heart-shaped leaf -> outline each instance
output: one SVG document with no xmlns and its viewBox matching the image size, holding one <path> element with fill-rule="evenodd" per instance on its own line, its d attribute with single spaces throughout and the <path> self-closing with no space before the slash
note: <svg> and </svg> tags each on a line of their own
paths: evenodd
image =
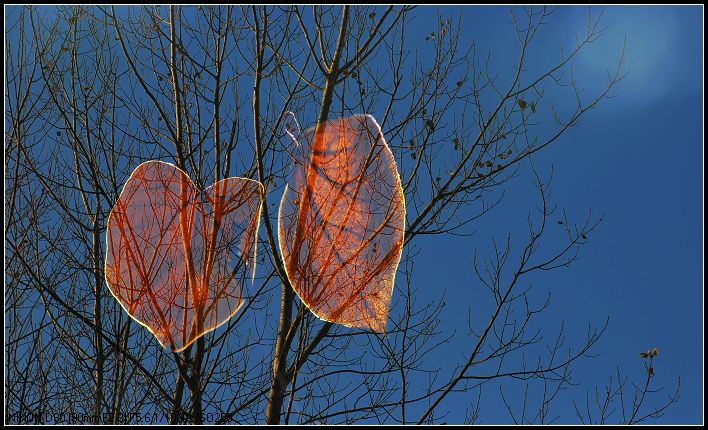
<svg viewBox="0 0 708 430">
<path fill-rule="evenodd" d="M 300 137 L 300 154 L 294 162 L 294 170 L 281 201 L 279 216 L 279 242 L 289 279 L 295 291 L 310 310 L 321 319 L 348 326 L 365 328 L 384 333 L 396 270 L 402 253 L 405 222 L 404 196 L 394 158 L 383 137 L 380 127 L 370 115 L 357 115 L 329 121 L 307 130 Z"/>
<path fill-rule="evenodd" d="M 105 275 L 110 291 L 129 314 L 152 332 L 163 346 L 169 345 L 175 352 L 181 351 L 205 333 L 227 321 L 242 305 L 244 298 L 243 290 L 252 279 L 255 268 L 255 252 L 263 189 L 260 183 L 244 178 L 226 178 L 199 192 L 186 174 L 175 166 L 160 161 L 149 161 L 138 166 L 127 181 L 108 218 Z"/>
</svg>

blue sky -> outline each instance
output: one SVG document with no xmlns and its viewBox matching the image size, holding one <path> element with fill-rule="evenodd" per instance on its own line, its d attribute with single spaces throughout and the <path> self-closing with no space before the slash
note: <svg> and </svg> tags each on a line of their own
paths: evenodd
<svg viewBox="0 0 708 430">
<path fill-rule="evenodd" d="M 609 315 L 610 325 L 594 351 L 601 356 L 579 362 L 573 375 L 579 386 L 566 390 L 555 403 L 550 415 L 560 415 L 559 422 L 574 421 L 572 400 L 585 401 L 585 389 L 603 388 L 618 365 L 623 374 L 637 383 L 643 382 L 643 365 L 638 353 L 654 346 L 661 352 L 655 363 L 655 384 L 665 388 L 653 401 L 664 400 L 681 378 L 680 399 L 657 423 L 698 423 L 703 417 L 703 322 L 702 243 L 703 76 L 702 7 L 607 7 L 604 14 L 605 34 L 580 55 L 574 66 L 575 77 L 590 94 L 606 81 L 606 70 L 612 67 L 626 34 L 628 50 L 626 57 L 629 74 L 597 109 L 588 113 L 578 126 L 533 160 L 537 168 L 546 172 L 554 166 L 553 201 L 578 223 L 592 206 L 593 213 L 606 216 L 572 268 L 544 274 L 535 281 L 536 294 L 552 293 L 552 304 L 539 328 L 551 337 L 564 319 L 570 344 L 582 344 L 588 323 L 602 324 Z M 442 321 L 451 328 L 469 305 L 473 312 L 475 295 L 487 292 L 472 275 L 472 248 L 490 256 L 492 239 L 516 231 L 522 241 L 528 213 L 535 204 L 529 172 L 525 170 L 505 188 L 506 195 L 502 205 L 474 226 L 476 234 L 470 238 L 442 237 L 420 240 L 414 284 L 422 288 L 445 285 L 448 307 Z M 506 7 L 464 7 L 462 13 L 461 47 L 475 40 L 479 54 L 492 53 L 492 65 L 513 67 L 518 50 Z M 531 53 L 532 69 L 557 60 L 559 43 L 571 44 L 574 32 L 580 32 L 587 21 L 588 7 L 561 7 L 550 19 Z M 505 422 L 509 419 L 497 390 L 487 389 L 482 398 L 482 422 Z M 452 395 L 447 405 L 452 423 L 470 399 Z M 416 21 L 426 23 L 432 9 L 420 8 Z M 458 15 L 461 8 L 442 8 L 439 13 Z M 443 355 L 463 350 L 455 343 Z"/>
<path fill-rule="evenodd" d="M 702 275 L 703 201 L 703 30 L 702 7 L 646 7 L 606 7 L 604 19 L 605 34 L 581 53 L 574 63 L 575 76 L 589 95 L 597 92 L 606 79 L 606 70 L 612 68 L 626 35 L 628 50 L 625 61 L 630 73 L 596 109 L 587 113 L 578 126 L 568 131 L 561 139 L 534 157 L 534 164 L 544 176 L 553 168 L 552 200 L 576 223 L 583 220 L 590 208 L 604 219 L 572 268 L 546 273 L 532 278 L 536 298 L 541 302 L 551 292 L 551 305 L 535 326 L 549 343 L 563 320 L 569 347 L 582 345 L 589 323 L 600 327 L 609 316 L 609 327 L 592 352 L 600 354 L 597 358 L 580 360 L 574 367 L 573 380 L 580 385 L 564 390 L 549 412 L 561 422 L 576 422 L 572 401 L 584 401 L 586 389 L 602 388 L 618 367 L 631 382 L 643 383 L 644 369 L 639 353 L 652 346 L 660 349 L 653 386 L 665 389 L 648 402 L 658 406 L 681 380 L 681 398 L 656 423 L 701 423 L 703 414 L 703 289 Z M 429 367 L 441 363 L 444 378 L 471 348 L 464 321 L 469 313 L 478 326 L 487 322 L 489 294 L 474 275 L 472 261 L 475 249 L 482 258 L 492 256 L 492 239 L 502 240 L 511 232 L 516 257 L 526 235 L 526 217 L 538 204 L 527 163 L 505 187 L 503 203 L 472 226 L 474 236 L 419 236 L 413 244 L 417 252 L 411 287 L 417 289 L 423 302 L 445 297 L 446 307 L 440 318 L 443 334 L 456 333 L 452 342 L 439 348 L 426 362 Z M 409 48 L 426 58 L 425 36 L 435 27 L 438 14 L 461 20 L 460 49 L 475 43 L 480 58 L 490 53 L 491 68 L 508 80 L 517 61 L 518 48 L 507 7 L 483 7 L 417 7 L 412 23 L 407 25 Z M 561 7 L 551 16 L 529 53 L 528 76 L 557 61 L 560 43 L 568 47 L 587 22 L 588 7 Z M 511 421 L 495 386 L 486 386 L 481 398 L 482 423 L 505 423 Z M 459 422 L 476 396 L 451 393 L 440 407 L 449 414 L 445 422 Z M 502 383 L 517 411 L 523 383 Z M 539 106 L 539 114 L 553 104 L 564 102 L 551 91 Z M 280 289 L 274 289 L 270 317 L 276 322 Z M 297 113 L 304 129 L 316 112 Z M 546 250 L 558 244 L 558 232 L 552 232 Z M 410 416 L 418 418 L 417 407 L 411 407 Z M 403 275 L 396 278 L 400 289 Z"/>
</svg>

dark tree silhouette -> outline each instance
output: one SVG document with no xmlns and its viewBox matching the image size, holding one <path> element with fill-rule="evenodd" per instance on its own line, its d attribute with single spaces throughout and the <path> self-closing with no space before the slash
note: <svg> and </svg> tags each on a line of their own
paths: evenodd
<svg viewBox="0 0 708 430">
<path fill-rule="evenodd" d="M 94 422 L 339 423 L 446 423 L 450 398 L 465 392 L 468 423 L 480 420 L 479 396 L 496 382 L 513 422 L 553 423 L 548 408 L 571 383 L 572 364 L 589 356 L 607 324 L 589 329 L 586 338 L 566 345 L 562 322 L 555 338 L 540 335 L 535 326 L 539 313 L 550 312 L 549 301 L 524 285 L 531 275 L 571 265 L 601 219 L 591 212 L 579 224 L 562 216 L 565 243 L 557 248 L 541 242 L 559 212 L 550 200 L 549 177 L 533 168 L 533 155 L 555 143 L 612 92 L 624 75 L 623 48 L 601 91 L 591 96 L 581 91 L 571 71 L 578 54 L 602 34 L 601 14 L 590 14 L 586 30 L 543 71 L 529 65 L 530 48 L 553 14 L 552 7 L 510 8 L 519 59 L 500 74 L 490 69 L 489 57 L 459 43 L 460 20 L 438 16 L 425 40 L 411 40 L 411 26 L 421 26 L 412 7 L 267 6 L 128 7 L 82 6 L 41 7 L 6 7 L 5 280 L 6 422 L 89 420 Z M 528 215 L 529 236 L 493 242 L 490 260 L 473 254 L 479 289 L 489 300 L 466 334 L 452 333 L 439 325 L 445 308 L 443 287 L 434 302 L 419 299 L 414 271 L 420 236 L 462 234 L 501 201 L 504 189 L 515 175 L 531 175 L 538 191 L 539 210 Z M 619 377 L 577 411 L 580 421 L 636 423 L 660 415 L 678 394 L 651 408 L 653 364 L 630 406 L 624 400 L 627 380 Z M 154 190 L 129 178 L 136 167 L 153 159 L 173 164 Z M 170 265 L 140 268 L 141 288 L 124 271 L 146 262 L 123 254 L 147 248 Z M 434 362 L 433 353 L 455 338 L 458 352 L 445 363 Z M 517 398 L 504 389 L 521 380 L 539 394 Z M 145 296 L 147 282 L 166 294 L 161 303 Z M 551 108 L 545 92 L 565 94 L 567 103 Z M 168 350 L 120 306 L 160 335 Z M 259 268 L 251 284 L 248 264 L 252 251 Z M 152 234 L 183 242 L 180 247 L 153 241 Z M 285 130 L 295 117 L 309 131 Z M 165 303 L 184 307 L 176 315 L 164 314 Z M 140 229 L 144 236 L 126 240 L 127 227 Z M 161 197 L 144 212 L 150 192 Z M 423 44 L 430 56 L 417 56 L 416 46 Z M 177 297 L 188 291 L 199 294 L 176 303 Z M 249 216 L 227 208 L 249 206 Z M 611 413 L 620 402 L 623 417 Z M 278 221 L 286 238 L 279 242 Z M 361 139 L 336 139 L 359 134 Z"/>
</svg>

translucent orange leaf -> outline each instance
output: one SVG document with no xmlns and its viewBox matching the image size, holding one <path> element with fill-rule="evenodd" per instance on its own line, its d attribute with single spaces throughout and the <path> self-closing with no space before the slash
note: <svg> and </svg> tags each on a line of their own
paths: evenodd
<svg viewBox="0 0 708 430">
<path fill-rule="evenodd" d="M 396 270 L 401 257 L 405 222 L 405 205 L 403 191 L 393 155 L 385 142 L 380 127 L 370 115 L 356 115 L 347 118 L 332 120 L 304 132 L 299 139 L 302 155 L 295 160 L 293 173 L 281 201 L 279 215 L 279 242 L 289 279 L 295 291 L 310 310 L 321 319 L 352 327 L 361 327 L 384 333 Z"/>
<path fill-rule="evenodd" d="M 256 236 L 258 228 L 263 188 L 258 182 L 243 178 L 226 178 L 199 192 L 186 174 L 175 166 L 160 161 L 149 161 L 138 166 L 128 180 L 108 219 L 105 273 L 109 290 L 130 315 L 153 333 L 163 346 L 169 345 L 173 351 L 181 351 L 205 333 L 216 328 L 233 316 L 243 303 L 243 288 L 252 280 L 255 267 Z"/>
</svg>

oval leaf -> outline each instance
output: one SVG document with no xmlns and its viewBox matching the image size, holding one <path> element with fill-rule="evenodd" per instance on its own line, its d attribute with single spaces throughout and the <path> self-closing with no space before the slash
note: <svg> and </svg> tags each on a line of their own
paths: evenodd
<svg viewBox="0 0 708 430">
<path fill-rule="evenodd" d="M 138 165 L 126 183 L 108 218 L 105 272 L 109 290 L 129 314 L 138 322 L 152 332 L 163 346 L 169 345 L 174 352 L 181 351 L 205 333 L 218 327 L 235 314 L 243 302 L 243 289 L 254 274 L 256 241 L 263 190 L 258 182 L 243 178 L 225 178 L 200 193 L 185 173 L 169 163 L 151 161 Z"/>
<path fill-rule="evenodd" d="M 401 258 L 405 223 L 405 205 L 403 191 L 393 155 L 385 142 L 380 127 L 370 115 L 356 115 L 347 118 L 332 120 L 303 132 L 300 148 L 307 148 L 295 163 L 295 168 L 281 201 L 279 216 L 279 242 L 289 279 L 294 289 L 308 308 L 321 319 L 352 327 L 366 328 L 384 333 L 397 266 Z"/>
</svg>

